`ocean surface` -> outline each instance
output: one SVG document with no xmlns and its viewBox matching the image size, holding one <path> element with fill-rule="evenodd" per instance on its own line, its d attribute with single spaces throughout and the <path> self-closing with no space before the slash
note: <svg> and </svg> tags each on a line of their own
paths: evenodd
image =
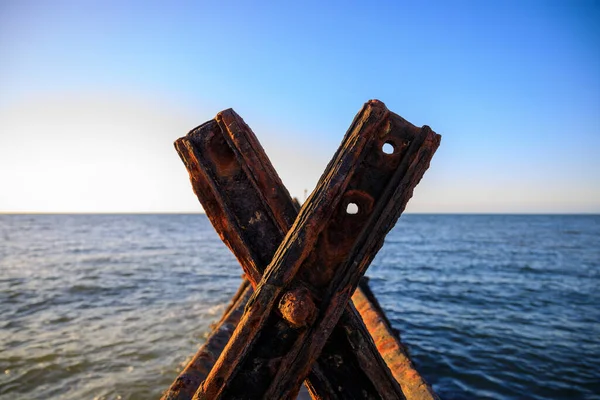
<svg viewBox="0 0 600 400">
<path fill-rule="evenodd" d="M 203 214 L 187 215 L 0 215 L 0 399 L 158 399 L 201 343 L 240 283 L 241 269 Z M 373 289 L 394 326 L 399 329 L 416 365 L 442 399 L 600 399 L 600 216 L 454 215 L 406 215 L 401 218 L 367 272 Z"/>
</svg>

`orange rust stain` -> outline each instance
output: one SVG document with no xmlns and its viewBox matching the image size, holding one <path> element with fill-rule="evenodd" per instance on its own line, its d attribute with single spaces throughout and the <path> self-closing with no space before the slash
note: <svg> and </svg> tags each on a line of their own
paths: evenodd
<svg viewBox="0 0 600 400">
<path fill-rule="evenodd" d="M 296 328 L 307 326 L 313 322 L 316 312 L 316 307 L 308 290 L 304 288 L 298 288 L 287 292 L 283 295 L 279 303 L 279 310 L 286 321 Z"/>
<path fill-rule="evenodd" d="M 212 138 L 210 138 L 207 148 L 211 161 L 213 162 L 217 170 L 218 175 L 225 177 L 234 175 L 235 173 L 239 171 L 240 167 L 235 155 L 231 148 L 225 143 L 225 139 L 219 134 L 214 134 Z"/>
</svg>

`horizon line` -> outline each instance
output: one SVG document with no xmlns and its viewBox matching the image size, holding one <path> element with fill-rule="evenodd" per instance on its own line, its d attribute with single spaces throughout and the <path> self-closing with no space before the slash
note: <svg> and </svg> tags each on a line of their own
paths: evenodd
<svg viewBox="0 0 600 400">
<path fill-rule="evenodd" d="M 0 211 L 0 215 L 197 215 L 206 215 L 205 211 Z M 530 212 L 526 211 L 518 212 L 504 212 L 500 211 L 486 212 L 443 212 L 430 212 L 408 211 L 401 215 L 541 215 L 575 215 L 595 216 L 600 215 L 600 212 Z"/>
</svg>

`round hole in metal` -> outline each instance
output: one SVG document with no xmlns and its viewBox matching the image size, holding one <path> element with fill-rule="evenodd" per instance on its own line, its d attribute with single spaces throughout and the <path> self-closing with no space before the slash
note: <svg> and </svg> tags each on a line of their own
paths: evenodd
<svg viewBox="0 0 600 400">
<path fill-rule="evenodd" d="M 352 203 L 352 202 L 348 204 L 346 208 L 346 213 L 352 215 L 354 215 L 358 213 L 359 209 L 358 205 L 356 203 Z"/>
<path fill-rule="evenodd" d="M 389 155 L 394 153 L 395 149 L 394 145 L 391 142 L 387 142 L 383 144 L 382 149 L 383 153 L 384 153 Z"/>
</svg>

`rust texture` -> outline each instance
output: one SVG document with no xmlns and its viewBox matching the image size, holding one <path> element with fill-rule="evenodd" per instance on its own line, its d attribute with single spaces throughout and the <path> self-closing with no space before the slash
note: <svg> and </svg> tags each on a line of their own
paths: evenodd
<svg viewBox="0 0 600 400">
<path fill-rule="evenodd" d="M 309 291 L 304 288 L 298 288 L 289 291 L 282 296 L 279 305 L 279 311 L 284 319 L 292 326 L 295 328 L 302 328 L 313 322 L 316 312 L 316 308 Z"/>
<path fill-rule="evenodd" d="M 297 208 L 251 130 L 235 112 L 227 110 L 218 114 L 216 118 L 191 131 L 187 136 L 176 141 L 175 145 L 189 172 L 193 188 L 220 236 L 239 259 L 248 277 L 256 284 L 297 215 Z M 342 399 L 363 398 L 363 391 L 373 398 L 379 397 L 376 386 L 394 387 L 393 378 L 359 318 L 348 318 L 347 326 L 336 328 L 332 334 L 333 338 L 326 346 L 324 354 L 315 365 L 306 385 L 314 398 L 338 398 Z M 355 332 L 351 336 L 346 332 Z"/>
<path fill-rule="evenodd" d="M 438 400 L 437 396 L 433 390 L 416 370 L 405 348 L 400 341 L 368 285 L 367 280 L 362 279 L 352 298 L 353 303 L 360 314 L 374 340 L 377 347 L 397 381 L 401 384 L 402 390 L 407 400 Z"/>
<path fill-rule="evenodd" d="M 253 291 L 248 281 L 244 280 L 219 322 L 215 324 L 213 330 L 205 343 L 204 343 L 171 385 L 165 392 L 160 400 L 190 400 L 198 388 L 200 384 L 206 377 L 231 336 L 241 317 L 245 306 Z"/>
<path fill-rule="evenodd" d="M 330 335 L 360 277 L 382 243 L 386 232 L 393 226 L 427 167 L 432 156 L 439 143 L 439 138 L 428 127 L 416 128 L 398 116 L 389 112 L 381 102 L 373 101 L 367 104 L 356 118 L 343 143 L 316 190 L 301 211 L 297 221 L 275 256 L 227 347 L 198 393 L 199 397 L 289 397 L 295 394 L 299 385 Z M 311 300 L 316 306 L 316 315 L 300 328 L 292 326 L 278 311 L 278 305 L 285 294 L 301 289 L 309 290 Z M 214 164 L 220 170 L 219 175 L 235 173 L 234 162 L 220 160 Z M 401 397 L 395 391 L 382 384 L 376 387 L 382 397 Z M 384 143 L 390 143 L 394 151 L 389 155 L 381 150 Z M 358 207 L 358 213 L 349 214 L 346 207 L 351 204 Z M 244 223 L 260 220 L 261 214 L 256 214 Z M 231 239 L 223 235 L 224 240 L 233 248 Z M 322 372 L 319 368 L 314 368 L 315 376 Z M 242 243 L 248 255 L 250 247 Z M 197 183 L 192 175 L 192 182 L 197 190 Z M 220 221 L 224 226 L 231 221 Z M 346 332 L 349 337 L 354 332 Z"/>
<path fill-rule="evenodd" d="M 360 311 L 372 317 L 366 321 L 369 332 L 378 344 L 384 342 L 388 344 L 382 350 L 382 354 L 388 366 L 396 368 L 400 367 L 405 371 L 413 366 L 409 364 L 399 364 L 394 356 L 399 352 L 405 354 L 402 345 L 399 340 L 394 334 L 390 335 L 387 330 L 378 329 L 377 321 L 382 320 L 387 321 L 384 313 L 378 308 L 378 304 L 372 295 L 367 285 L 361 283 L 361 287 L 359 287 L 353 297 Z M 392 372 L 398 380 L 398 376 L 413 377 L 415 382 L 412 386 L 426 388 L 430 391 L 430 399 L 435 396 L 428 386 L 422 386 L 424 382 L 415 370 L 412 374 L 399 375 L 398 371 L 393 369 Z M 428 392 L 425 390 L 420 390 L 421 396 L 412 397 L 418 392 L 412 390 L 408 390 L 404 389 L 408 399 L 415 398 L 429 398 L 423 394 Z M 252 164 L 247 164 L 248 170 L 262 171 L 262 168 L 257 168 Z M 285 212 L 286 208 L 279 206 L 280 210 L 275 210 L 275 214 Z M 411 382 L 405 381 L 399 381 L 403 387 L 407 385 L 411 387 Z M 372 299 L 370 304 L 363 301 L 359 302 L 357 299 L 365 299 L 368 298 Z M 198 176 L 197 171 L 190 170 L 190 176 Z M 297 199 L 293 199 L 295 208 L 300 208 Z M 226 154 L 226 150 L 222 149 L 215 151 L 220 154 Z M 242 201 L 239 197 L 227 200 L 231 201 Z M 280 201 L 291 201 L 281 195 Z M 278 189 L 278 193 L 288 193 L 283 189 Z M 229 133 L 232 137 L 241 135 Z M 254 223 L 264 223 L 264 219 L 262 220 Z M 388 322 L 389 331 L 393 331 Z M 259 147 L 256 151 L 259 152 L 263 150 Z M 240 134 L 248 136 L 245 131 Z M 360 293 L 363 289 L 367 295 Z M 263 152 L 262 157 L 268 160 Z M 373 314 L 379 318 L 372 318 Z M 270 213 L 264 213 L 269 217 Z M 244 127 L 244 123 L 240 126 Z M 329 357 L 334 359 L 337 357 Z M 220 144 L 225 146 L 225 143 Z M 295 218 L 294 215 L 291 219 Z M 209 216 L 213 215 L 209 213 Z M 377 335 L 383 335 L 382 337 Z"/>
<path fill-rule="evenodd" d="M 368 284 L 368 279 L 364 276 L 352 297 L 352 301 L 360 315 L 394 377 L 398 381 L 407 400 L 438 400 L 437 396 L 431 388 L 414 367 L 408 353 L 401 342 L 397 331 L 391 326 Z M 213 327 L 213 331 L 205 343 L 182 371 L 164 394 L 161 400 L 190 400 L 218 358 L 230 337 L 242 314 L 244 306 L 252 293 L 252 288 L 248 289 L 249 283 L 245 278 L 240 287 L 221 318 Z"/>
</svg>

